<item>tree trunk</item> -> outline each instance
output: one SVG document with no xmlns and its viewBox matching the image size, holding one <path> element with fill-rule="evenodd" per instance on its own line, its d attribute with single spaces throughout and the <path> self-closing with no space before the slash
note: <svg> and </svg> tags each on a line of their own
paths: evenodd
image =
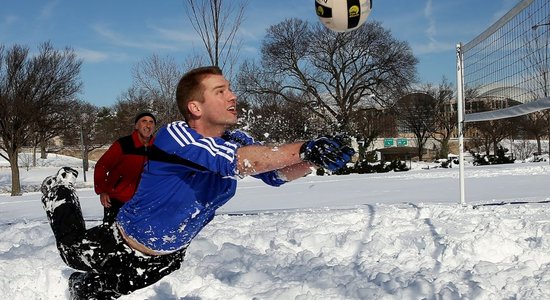
<svg viewBox="0 0 550 300">
<path fill-rule="evenodd" d="M 34 146 L 33 149 L 33 167 L 36 167 L 37 163 L 35 162 L 37 162 L 36 157 L 36 148 L 38 147 Z"/>
<path fill-rule="evenodd" d="M 421 137 L 417 137 L 417 149 L 418 157 L 419 161 L 422 161 L 423 157 L 423 148 L 424 144 Z"/>
<path fill-rule="evenodd" d="M 40 144 L 40 148 L 41 154 L 40 158 L 43 159 L 47 159 L 46 145 L 47 145 L 46 141 L 43 139 L 41 139 Z"/>
<path fill-rule="evenodd" d="M 18 164 L 18 154 L 16 150 L 14 154 L 10 152 L 12 151 L 8 152 L 8 156 L 10 165 L 12 178 L 12 183 L 11 196 L 20 196 L 23 194 L 21 193 L 20 178 Z"/>
<path fill-rule="evenodd" d="M 449 141 L 450 135 L 449 137 L 445 137 L 445 138 L 441 140 L 440 158 L 448 158 L 449 150 Z"/>
<path fill-rule="evenodd" d="M 83 156 L 84 154 L 83 161 L 83 168 L 85 172 L 89 170 L 89 150 L 86 144 L 84 147 L 84 151 Z"/>
</svg>

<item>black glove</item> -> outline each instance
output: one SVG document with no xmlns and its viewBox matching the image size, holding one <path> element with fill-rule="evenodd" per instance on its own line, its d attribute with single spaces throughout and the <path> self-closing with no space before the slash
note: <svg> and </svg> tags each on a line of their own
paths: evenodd
<svg viewBox="0 0 550 300">
<path fill-rule="evenodd" d="M 355 152 L 352 148 L 343 144 L 343 138 L 339 137 L 334 138 L 330 137 L 322 137 L 305 142 L 300 149 L 300 156 L 302 160 L 310 162 L 318 166 L 331 171 L 335 171 L 345 166 L 351 159 Z"/>
</svg>

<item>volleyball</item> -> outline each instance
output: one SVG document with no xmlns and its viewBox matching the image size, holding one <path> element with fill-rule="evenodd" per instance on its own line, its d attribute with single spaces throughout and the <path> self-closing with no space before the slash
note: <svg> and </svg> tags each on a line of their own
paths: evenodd
<svg viewBox="0 0 550 300">
<path fill-rule="evenodd" d="M 356 29 L 365 22 L 372 9 L 372 0 L 316 0 L 316 12 L 321 22 L 328 28 L 336 32 L 344 32 Z"/>
</svg>

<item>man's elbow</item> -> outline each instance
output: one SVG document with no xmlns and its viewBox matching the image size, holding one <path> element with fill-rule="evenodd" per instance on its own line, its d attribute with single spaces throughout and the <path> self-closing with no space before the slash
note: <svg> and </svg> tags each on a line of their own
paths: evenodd
<svg viewBox="0 0 550 300">
<path fill-rule="evenodd" d="M 243 160 L 239 162 L 238 166 L 239 174 L 246 176 L 255 175 L 264 172 L 264 169 L 267 167 L 266 164 L 260 161 L 252 161 L 248 159 L 243 159 Z"/>
</svg>

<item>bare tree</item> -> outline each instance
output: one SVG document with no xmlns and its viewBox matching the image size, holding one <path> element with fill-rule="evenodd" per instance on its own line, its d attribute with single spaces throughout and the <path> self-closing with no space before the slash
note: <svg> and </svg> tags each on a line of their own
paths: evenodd
<svg viewBox="0 0 550 300">
<path fill-rule="evenodd" d="M 474 125 L 478 132 L 484 147 L 486 155 L 490 155 L 491 149 L 495 155 L 499 149 L 499 144 L 503 139 L 508 138 L 512 136 L 516 133 L 517 127 L 515 118 L 507 118 L 505 119 L 501 119 L 486 121 L 474 122 Z"/>
<path fill-rule="evenodd" d="M 111 143 L 121 136 L 112 130 L 113 128 L 117 128 L 120 124 L 117 123 L 116 117 L 116 113 L 112 107 L 100 107 L 97 112 L 97 118 L 94 127 L 93 142 L 90 143 L 101 145 L 106 145 Z"/>
<path fill-rule="evenodd" d="M 400 132 L 411 132 L 415 136 L 417 144 L 419 160 L 422 160 L 424 146 L 428 138 L 436 126 L 436 117 L 435 117 L 438 106 L 436 99 L 430 95 L 423 93 L 411 93 L 401 98 L 394 107 L 394 111 L 398 117 L 398 122 L 401 128 Z"/>
<path fill-rule="evenodd" d="M 75 52 L 67 48 L 62 51 L 56 50 L 48 43 L 44 43 L 39 48 L 39 53 L 35 56 L 30 57 L 28 48 L 20 45 L 13 45 L 8 51 L 0 44 L 0 133 L 2 141 L 0 149 L 5 151 L 6 155 L 0 152 L 0 155 L 9 161 L 12 175 L 12 195 L 20 195 L 21 191 L 18 164 L 18 154 L 22 146 L 28 143 L 36 130 L 41 126 L 53 125 L 52 122 L 43 122 L 43 120 L 58 120 L 62 119 L 63 110 L 51 109 L 60 103 L 74 98 L 81 88 L 81 84 L 78 79 L 81 63 L 76 57 Z"/>
<path fill-rule="evenodd" d="M 476 147 L 482 146 L 488 156 L 491 150 L 496 154 L 499 147 L 499 143 L 506 138 L 511 138 L 517 134 L 518 130 L 518 126 L 520 118 L 509 118 L 486 121 L 482 121 L 467 123 L 475 136 L 471 141 L 471 146 Z M 470 88 L 465 92 L 466 106 L 466 110 L 473 112 L 481 112 L 494 110 L 494 107 L 511 107 L 522 103 L 508 98 L 503 98 L 491 96 L 479 97 L 479 89 L 475 88 Z"/>
<path fill-rule="evenodd" d="M 55 101 L 49 106 L 45 107 L 44 111 L 37 116 L 32 131 L 32 135 L 30 138 L 27 146 L 32 146 L 33 152 L 33 166 L 36 166 L 36 152 L 38 147 L 40 150 L 40 159 L 47 159 L 47 154 L 51 151 L 49 148 L 52 139 L 60 135 L 67 130 L 73 125 L 71 121 L 70 113 L 66 112 L 74 112 L 77 108 L 77 101 L 68 99 Z"/>
<path fill-rule="evenodd" d="M 437 87 L 430 84 L 425 85 L 421 90 L 434 98 L 436 107 L 433 112 L 434 124 L 433 132 L 431 132 L 431 136 L 440 143 L 440 147 L 439 156 L 443 158 L 447 158 L 449 151 L 449 141 L 453 133 L 457 127 L 457 113 L 451 104 L 454 97 L 454 89 L 451 83 L 446 78 L 442 78 L 442 80 Z"/>
<path fill-rule="evenodd" d="M 45 107 L 45 111 L 36 119 L 36 130 L 34 131 L 36 138 L 33 144 L 34 147 L 38 146 L 40 149 L 40 156 L 43 160 L 47 158 L 47 151 L 48 141 L 59 135 L 64 131 L 72 127 L 73 125 L 70 121 L 71 119 L 67 117 L 67 112 L 74 112 L 77 108 L 76 100 L 68 99 L 57 101 L 53 101 L 51 105 Z"/>
<path fill-rule="evenodd" d="M 262 45 L 262 56 L 260 65 L 248 63 L 242 65 L 239 80 L 239 88 L 242 92 L 252 94 L 273 94 L 283 101 L 295 102 L 309 109 L 326 122 L 345 131 L 350 131 L 350 118 L 354 111 L 375 106 L 387 105 L 403 92 L 415 78 L 415 66 L 417 61 L 407 43 L 395 40 L 389 31 L 383 29 L 379 23 L 373 22 L 366 23 L 354 31 L 343 33 L 336 33 L 317 23 L 313 25 L 298 19 L 289 19 L 270 27 Z"/>
<path fill-rule="evenodd" d="M 89 163 L 89 153 L 94 150 L 100 148 L 113 141 L 110 132 L 112 132 L 112 124 L 107 127 L 106 124 L 102 124 L 105 120 L 101 119 L 101 112 L 104 112 L 105 110 L 87 102 L 79 100 L 74 102 L 74 106 L 70 113 L 66 115 L 71 125 L 65 130 L 63 131 L 62 138 L 64 146 L 71 146 L 74 148 L 81 149 L 82 153 L 83 165 L 85 171 L 88 171 Z"/>
<path fill-rule="evenodd" d="M 238 37 L 237 33 L 244 18 L 244 14 L 248 1 L 240 1 L 208 0 L 185 0 L 186 6 L 186 12 L 191 23 L 194 29 L 199 35 L 205 48 L 208 58 L 211 64 L 220 67 L 231 78 L 233 73 L 233 68 L 236 64 L 239 52 L 242 42 Z"/>
<path fill-rule="evenodd" d="M 138 90 L 142 91 L 144 97 L 148 98 L 156 109 L 157 119 L 160 124 L 164 124 L 181 119 L 175 99 L 177 85 L 181 76 L 184 72 L 183 68 L 175 63 L 174 59 L 170 57 L 161 58 L 156 55 L 152 55 L 135 66 L 133 70 L 134 85 L 134 90 Z"/>
<path fill-rule="evenodd" d="M 127 135 L 133 131 L 134 125 L 134 119 L 137 114 L 144 111 L 149 111 L 156 115 L 157 113 L 153 101 L 151 101 L 149 93 L 143 89 L 139 89 L 135 87 L 131 87 L 117 99 L 116 103 L 112 107 L 113 112 L 110 121 L 115 125 L 111 128 L 113 139 L 110 141 L 112 142 L 122 136 Z M 157 123 L 157 130 L 160 126 Z"/>
<path fill-rule="evenodd" d="M 98 123 L 99 122 L 103 124 L 98 125 L 98 132 L 105 132 L 105 137 L 110 137 L 109 143 L 111 143 L 122 136 L 130 134 L 134 129 L 134 119 L 138 113 L 145 111 L 152 112 L 157 120 L 156 129 L 160 128 L 164 123 L 158 117 L 158 109 L 155 104 L 155 102 L 151 100 L 150 94 L 146 91 L 133 86 L 119 96 L 115 104 L 107 110 L 100 111 Z"/>
<path fill-rule="evenodd" d="M 381 136 L 391 137 L 397 135 L 396 121 L 395 114 L 390 109 L 368 108 L 355 111 L 351 116 L 351 125 L 352 131 L 356 133 L 357 141 L 366 149 L 373 144 L 376 139 Z M 361 156 L 359 160 L 363 160 Z"/>
<path fill-rule="evenodd" d="M 548 127 L 549 123 L 548 119 L 550 111 L 546 111 L 540 111 L 534 112 L 525 116 L 518 118 L 518 124 L 525 134 L 527 138 L 535 138 L 537 145 L 537 153 L 542 154 L 542 144 L 541 142 L 544 136 L 548 135 Z"/>
</svg>

